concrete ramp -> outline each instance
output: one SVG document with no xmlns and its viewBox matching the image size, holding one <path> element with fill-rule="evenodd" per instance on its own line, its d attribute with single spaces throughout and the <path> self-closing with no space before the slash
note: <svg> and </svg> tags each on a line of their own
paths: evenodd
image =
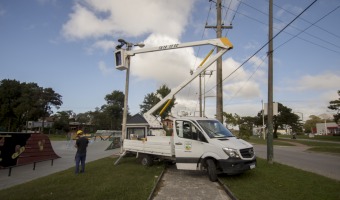
<svg viewBox="0 0 340 200">
<path fill-rule="evenodd" d="M 0 168 L 14 167 L 19 165 L 23 165 L 49 160 L 53 160 L 61 157 L 55 153 L 52 147 L 51 143 L 49 139 L 46 135 L 38 133 L 26 133 L 0 132 Z"/>
</svg>

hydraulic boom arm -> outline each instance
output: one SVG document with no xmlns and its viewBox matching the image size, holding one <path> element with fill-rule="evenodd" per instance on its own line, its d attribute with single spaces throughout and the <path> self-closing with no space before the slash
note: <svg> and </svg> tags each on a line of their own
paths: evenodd
<svg viewBox="0 0 340 200">
<path fill-rule="evenodd" d="M 212 45 L 221 48 L 220 51 L 195 71 L 189 78 L 184 81 L 178 86 L 172 89 L 170 93 L 148 111 L 144 115 L 144 117 L 149 124 L 151 129 L 158 129 L 163 128 L 161 122 L 159 122 L 153 114 L 156 110 L 160 108 L 164 103 L 171 99 L 180 91 L 206 69 L 212 64 L 220 57 L 229 50 L 233 48 L 233 46 L 230 41 L 226 38 L 219 38 L 217 39 L 206 40 L 193 42 L 179 44 L 165 45 L 157 47 L 146 48 L 142 49 L 127 51 L 123 49 L 120 49 L 115 52 L 116 64 L 116 68 L 120 70 L 128 69 L 126 68 L 129 66 L 125 66 L 125 61 L 128 57 L 136 54 L 152 52 L 157 51 L 161 51 L 189 47 L 207 45 Z"/>
</svg>

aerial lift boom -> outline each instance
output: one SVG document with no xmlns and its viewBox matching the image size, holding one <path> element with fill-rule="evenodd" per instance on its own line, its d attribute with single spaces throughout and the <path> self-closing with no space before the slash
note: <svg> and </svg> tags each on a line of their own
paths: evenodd
<svg viewBox="0 0 340 200">
<path fill-rule="evenodd" d="M 115 52 L 116 64 L 116 68 L 120 70 L 124 70 L 128 68 L 125 61 L 126 61 L 128 57 L 133 56 L 137 54 L 152 52 L 158 51 L 171 50 L 182 48 L 198 46 L 207 45 L 211 45 L 216 47 L 220 47 L 221 50 L 210 59 L 201 66 L 189 77 L 179 85 L 176 88 L 172 89 L 170 93 L 143 115 L 145 119 L 149 124 L 151 129 L 154 135 L 159 135 L 158 131 L 163 128 L 162 123 L 152 114 L 159 108 L 168 101 L 170 100 L 187 85 L 211 65 L 220 57 L 229 50 L 233 48 L 233 46 L 230 41 L 226 38 L 218 38 L 216 39 L 204 40 L 200 41 L 184 43 L 180 44 L 164 45 L 157 47 L 145 48 L 134 50 L 128 51 L 124 49 L 119 49 Z"/>
</svg>

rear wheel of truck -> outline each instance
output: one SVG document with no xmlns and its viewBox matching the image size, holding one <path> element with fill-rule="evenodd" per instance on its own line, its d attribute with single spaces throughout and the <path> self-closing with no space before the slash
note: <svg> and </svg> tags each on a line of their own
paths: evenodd
<svg viewBox="0 0 340 200">
<path fill-rule="evenodd" d="M 142 156 L 141 163 L 143 166 L 152 166 L 153 162 L 153 157 L 150 155 L 146 154 Z"/>
<path fill-rule="evenodd" d="M 210 181 L 215 182 L 217 181 L 217 177 L 216 168 L 215 162 L 211 159 L 210 159 L 208 160 L 207 160 L 208 176 L 210 180 Z"/>
</svg>

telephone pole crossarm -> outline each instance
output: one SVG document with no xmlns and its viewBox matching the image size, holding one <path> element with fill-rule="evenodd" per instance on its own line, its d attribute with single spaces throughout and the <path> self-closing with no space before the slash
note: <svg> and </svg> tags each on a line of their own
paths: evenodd
<svg viewBox="0 0 340 200">
<path fill-rule="evenodd" d="M 234 27 L 230 26 L 223 26 L 222 24 L 221 28 L 224 29 L 231 29 Z M 214 29 L 218 27 L 216 26 L 206 25 L 205 28 L 213 28 Z"/>
</svg>

